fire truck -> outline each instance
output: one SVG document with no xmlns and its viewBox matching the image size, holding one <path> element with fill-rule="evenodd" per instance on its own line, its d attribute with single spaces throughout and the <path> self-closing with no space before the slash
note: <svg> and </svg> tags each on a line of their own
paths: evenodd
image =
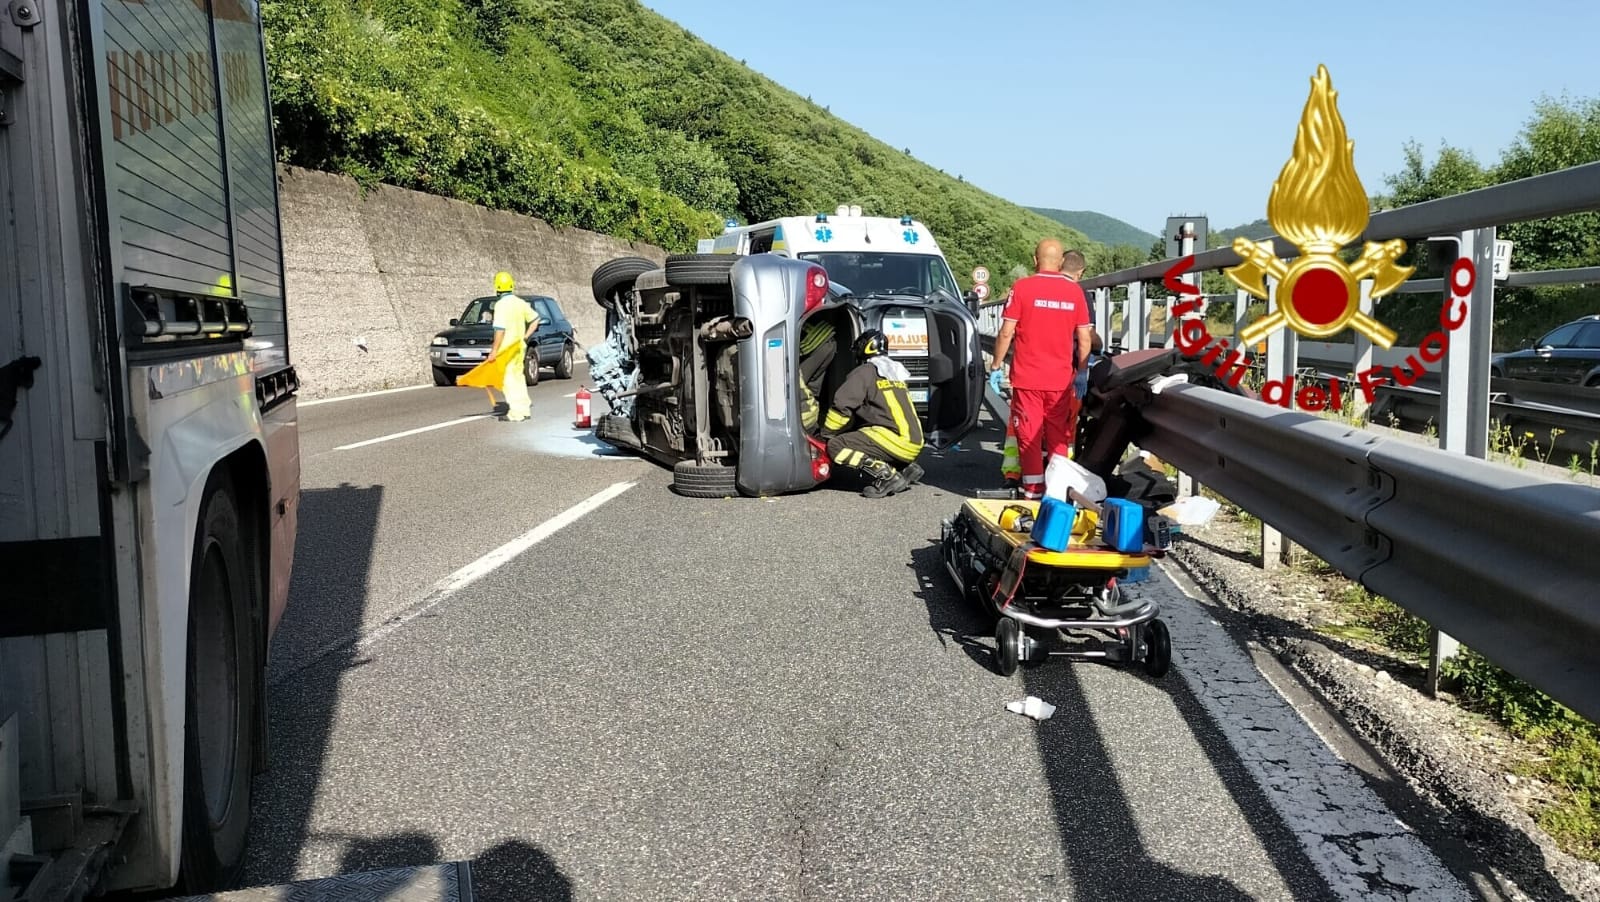
<svg viewBox="0 0 1600 902">
<path fill-rule="evenodd" d="M 300 490 L 295 375 L 288 338 L 274 133 L 258 0 L 0 0 L 0 900 L 50 902 L 124 893 L 211 895 L 214 899 L 382 898 L 395 902 L 472 899 L 469 862 L 451 862 L 229 892 L 243 873 L 255 778 L 268 762 L 266 665 L 269 641 L 288 600 Z"/>
<path fill-rule="evenodd" d="M 243 863 L 254 776 L 267 760 L 264 665 L 270 637 L 287 599 L 299 494 L 296 383 L 287 330 L 274 143 L 258 2 L 250 0 L 3 0 L 0 4 L 0 898 L 54 899 L 119 890 L 210 892 L 235 880 Z"/>
</svg>

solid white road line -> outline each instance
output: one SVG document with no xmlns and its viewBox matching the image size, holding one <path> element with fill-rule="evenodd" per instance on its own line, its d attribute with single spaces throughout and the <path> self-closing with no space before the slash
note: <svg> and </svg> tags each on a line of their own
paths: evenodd
<svg viewBox="0 0 1600 902">
<path fill-rule="evenodd" d="M 297 407 L 303 408 L 349 400 L 359 399 L 415 390 L 430 387 L 427 383 L 410 386 L 366 392 L 355 394 L 303 401 L 299 401 Z"/>
<path fill-rule="evenodd" d="M 1165 562 L 1152 569 L 1148 582 L 1127 587 L 1130 595 L 1156 598 L 1171 629 L 1173 676 L 1180 675 L 1225 736 L 1243 764 L 1337 897 L 1349 900 L 1392 899 L 1467 900 L 1469 894 L 1426 845 L 1407 828 L 1368 787 L 1357 770 L 1334 752 L 1182 583 L 1169 576 Z"/>
<path fill-rule="evenodd" d="M 439 423 L 336 447 L 335 451 L 350 450 L 453 426 L 475 421 L 491 418 L 493 414 L 478 414 Z"/>
<path fill-rule="evenodd" d="M 634 487 L 636 482 L 619 482 L 578 503 L 456 571 L 438 582 L 420 599 L 390 615 L 381 625 L 363 636 L 358 632 L 340 637 L 319 649 L 288 673 L 283 674 L 272 681 L 274 687 L 287 682 L 332 652 L 353 645 L 356 652 L 364 651 L 407 624 L 426 614 L 458 592 L 474 583 L 546 539 Z"/>
</svg>

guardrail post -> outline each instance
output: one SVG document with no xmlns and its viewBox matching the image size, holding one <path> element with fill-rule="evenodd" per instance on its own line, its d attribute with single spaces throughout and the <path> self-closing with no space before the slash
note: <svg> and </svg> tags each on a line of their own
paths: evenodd
<svg viewBox="0 0 1600 902">
<path fill-rule="evenodd" d="M 1296 352 L 1295 343 L 1295 334 L 1285 326 L 1267 337 L 1265 378 L 1270 381 L 1294 377 Z M 1263 569 L 1272 570 L 1288 560 L 1293 547 L 1276 528 L 1269 526 L 1263 519 L 1261 541 L 1261 565 Z M 1268 293 L 1268 313 L 1277 310 L 1277 280 L 1267 276 L 1266 282 Z"/>
<path fill-rule="evenodd" d="M 1145 350 L 1148 343 L 1148 311 L 1142 282 L 1132 282 L 1127 287 L 1127 298 L 1124 308 L 1125 331 L 1126 339 L 1124 345 L 1127 350 L 1134 351 Z"/>
<path fill-rule="evenodd" d="M 1354 378 L 1354 374 L 1358 374 L 1371 367 L 1373 358 L 1373 343 L 1357 331 L 1354 337 L 1354 343 L 1351 374 L 1353 385 L 1358 385 Z M 1372 279 L 1364 279 L 1359 282 L 1359 311 L 1364 314 L 1371 315 L 1374 307 L 1374 301 L 1371 295 L 1373 284 Z M 1364 393 L 1358 389 L 1352 393 L 1351 404 L 1351 417 L 1357 420 L 1366 418 L 1367 406 Z"/>
<path fill-rule="evenodd" d="M 1493 253 L 1496 231 L 1494 227 L 1466 231 L 1459 235 L 1458 258 L 1470 259 L 1475 269 L 1473 288 L 1466 302 L 1465 323 L 1446 338 L 1450 339 L 1444 356 L 1440 398 L 1440 443 L 1443 450 L 1481 459 L 1487 459 L 1489 427 L 1490 354 L 1492 350 L 1493 296 Z M 1430 629 L 1429 665 L 1424 687 L 1429 694 L 1436 694 L 1440 686 L 1443 662 L 1460 654 L 1459 641 L 1435 628 Z M 1457 307 L 1447 271 L 1443 302 L 1454 313 Z"/>
<path fill-rule="evenodd" d="M 1492 227 L 1462 232 L 1457 256 L 1471 260 L 1475 268 L 1475 282 L 1466 304 L 1465 321 L 1461 327 L 1447 335 L 1448 343 L 1444 356 L 1440 402 L 1441 411 L 1440 440 L 1442 449 L 1482 459 L 1487 458 L 1489 427 L 1489 363 L 1492 347 L 1492 326 L 1494 309 L 1492 259 L 1496 229 Z M 1457 307 L 1447 280 L 1443 302 L 1453 310 Z"/>
<path fill-rule="evenodd" d="M 1107 288 L 1094 289 L 1093 304 L 1093 318 L 1095 331 L 1107 348 L 1111 342 L 1110 330 L 1111 318 L 1111 290 Z"/>
</svg>

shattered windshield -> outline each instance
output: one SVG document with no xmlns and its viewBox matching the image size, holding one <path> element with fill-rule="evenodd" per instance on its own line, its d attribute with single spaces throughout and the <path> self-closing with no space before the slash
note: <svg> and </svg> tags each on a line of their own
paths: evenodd
<svg viewBox="0 0 1600 902">
<path fill-rule="evenodd" d="M 821 252 L 801 254 L 799 259 L 820 264 L 827 271 L 829 279 L 846 286 L 857 296 L 872 294 L 926 297 L 940 290 L 959 300 L 960 292 L 946 262 L 939 256 L 924 254 L 861 252 Z"/>
</svg>

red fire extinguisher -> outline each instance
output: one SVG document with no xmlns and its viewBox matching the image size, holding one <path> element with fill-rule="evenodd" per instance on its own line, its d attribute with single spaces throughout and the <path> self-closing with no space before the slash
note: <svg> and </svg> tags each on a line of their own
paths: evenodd
<svg viewBox="0 0 1600 902">
<path fill-rule="evenodd" d="M 585 385 L 576 394 L 576 412 L 575 427 L 581 429 L 591 428 L 591 422 L 590 403 L 591 395 Z"/>
</svg>

